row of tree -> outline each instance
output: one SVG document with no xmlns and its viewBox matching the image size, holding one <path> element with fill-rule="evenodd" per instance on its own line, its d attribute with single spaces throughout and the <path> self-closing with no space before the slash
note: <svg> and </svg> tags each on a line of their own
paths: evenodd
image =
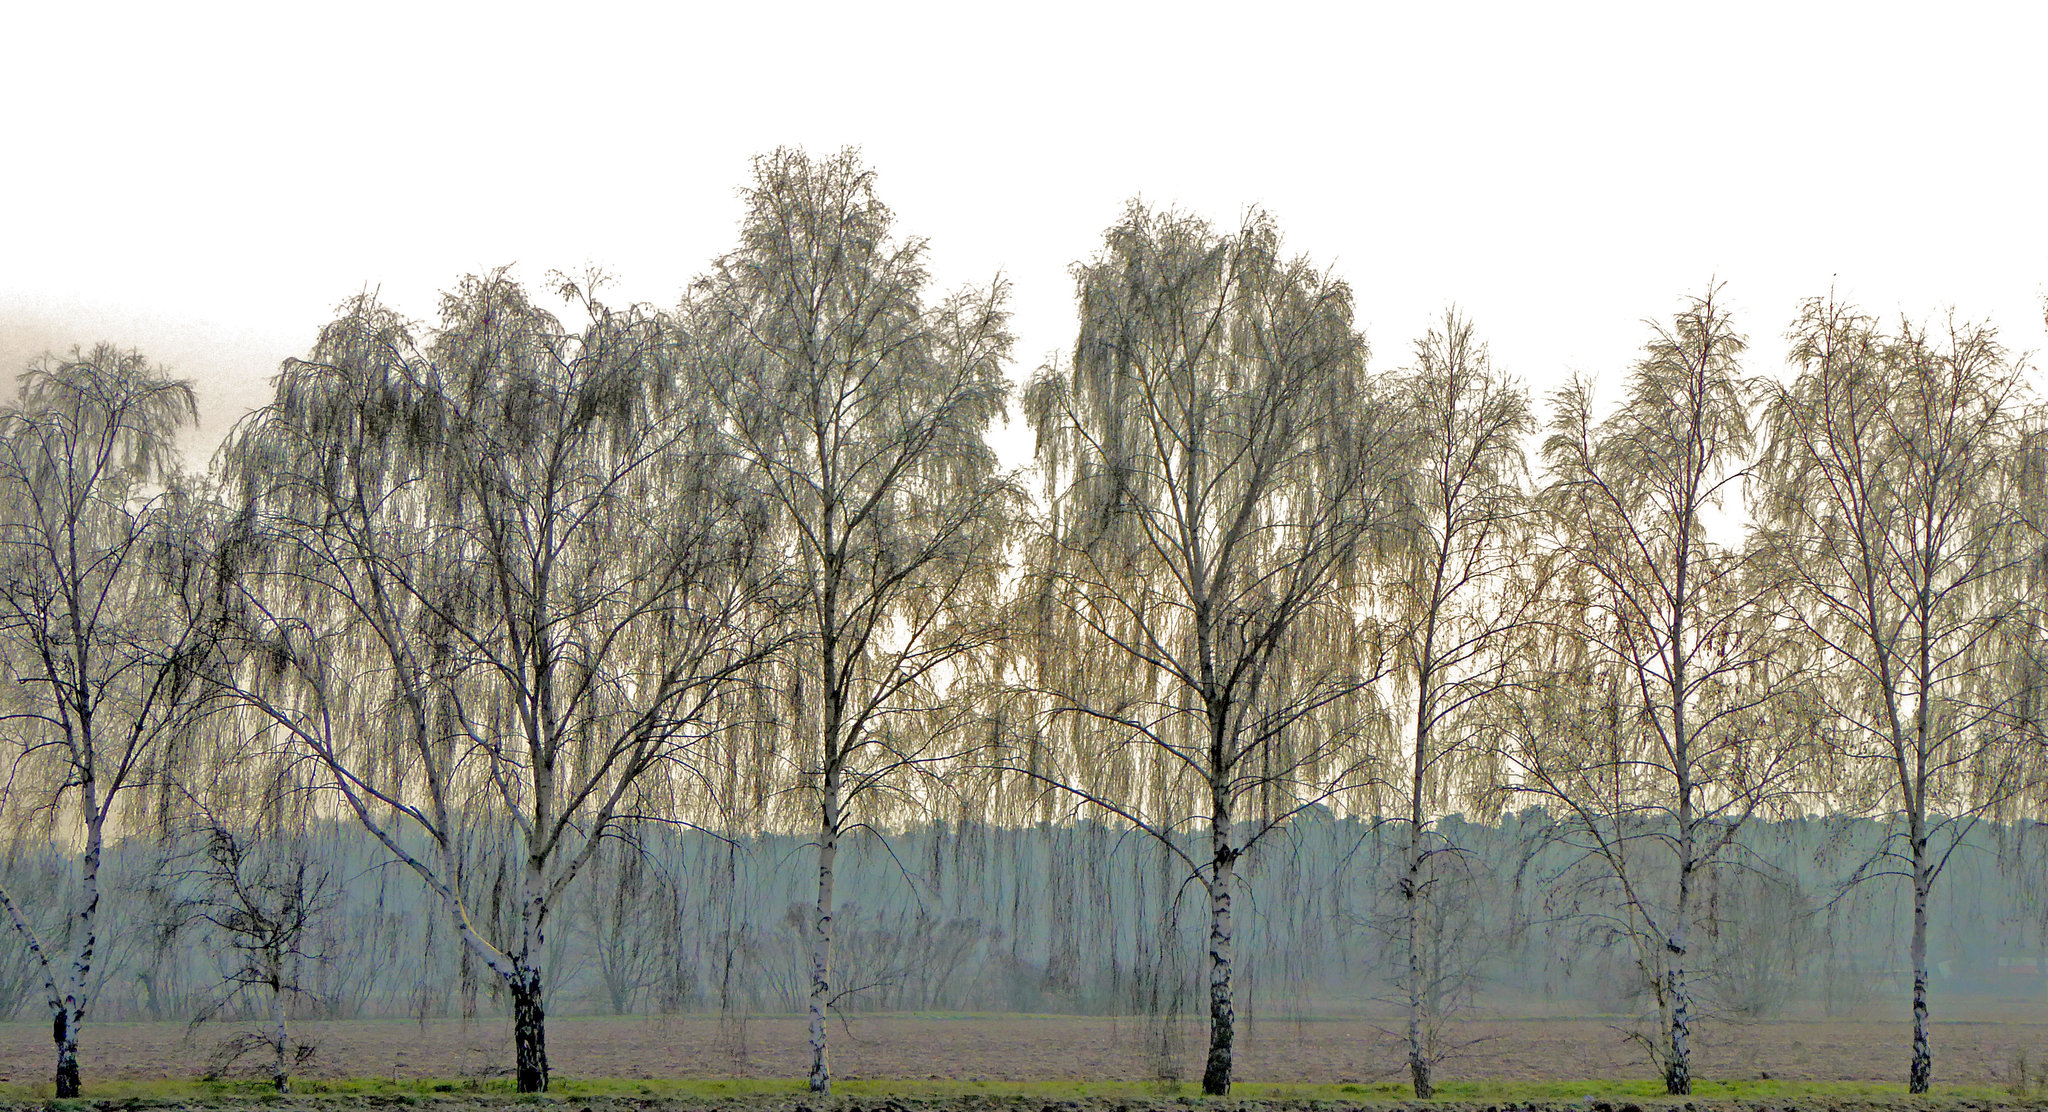
<svg viewBox="0 0 2048 1112">
<path fill-rule="evenodd" d="M 1783 383 L 1744 370 L 1744 344 L 1711 289 L 1655 331 L 1612 408 L 1577 380 L 1553 397 L 1536 485 L 1525 456 L 1539 428 L 1529 396 L 1452 312 L 1396 374 L 1372 372 L 1345 283 L 1284 252 L 1272 221 L 1255 212 L 1235 231 L 1134 203 L 1077 270 L 1078 337 L 1022 391 L 1037 450 L 1029 476 L 1003 474 L 986 437 L 1005 409 L 1010 338 L 1002 282 L 928 303 L 923 241 L 900 238 L 856 155 L 758 159 L 739 242 L 671 311 L 605 305 L 598 280 L 557 280 L 572 327 L 502 273 L 463 281 L 429 329 L 361 296 L 278 374 L 273 403 L 238 424 L 208 476 L 176 475 L 170 442 L 195 411 L 191 387 L 109 346 L 32 366 L 0 432 L 0 546 L 11 807 L 36 815 L 81 861 L 60 955 L 12 895 L 0 899 L 41 972 L 53 1019 L 59 1096 L 77 1094 L 77 1033 L 91 1003 L 101 860 L 109 841 L 203 816 L 270 832 L 345 816 L 420 880 L 511 1005 L 518 1087 L 547 1087 L 545 931 L 608 842 L 650 820 L 724 831 L 806 830 L 817 848 L 807 976 L 814 1089 L 826 1092 L 840 840 L 916 821 L 942 802 L 1003 823 L 1103 820 L 1152 839 L 1207 898 L 1208 1093 L 1231 1084 L 1240 861 L 1315 810 L 1381 819 L 1402 829 L 1410 1067 L 1418 1095 L 1432 1090 L 1427 950 L 1443 871 L 1464 852 L 1439 819 L 1540 803 L 1613 888 L 1606 903 L 1655 988 L 1666 1087 L 1687 1093 L 1699 886 L 1740 861 L 1751 820 L 1822 811 L 1895 820 L 1867 875 L 1904 874 L 1914 891 L 1912 1090 L 1928 1085 L 1926 933 L 1932 886 L 1975 821 L 2035 813 L 2040 799 L 2041 431 L 2024 395 L 2025 370 L 1985 327 L 1895 328 L 1823 298 L 1801 309 Z M 512 867 L 494 876 L 468 868 L 476 844 L 504 829 Z"/>
</svg>

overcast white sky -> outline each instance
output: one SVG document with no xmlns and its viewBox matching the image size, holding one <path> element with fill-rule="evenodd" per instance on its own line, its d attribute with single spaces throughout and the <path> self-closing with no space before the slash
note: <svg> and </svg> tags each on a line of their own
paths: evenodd
<svg viewBox="0 0 2048 1112">
<path fill-rule="evenodd" d="M 928 237 L 941 289 L 1005 273 L 1014 285 L 1019 380 L 1071 337 L 1070 263 L 1090 253 L 1129 196 L 1177 204 L 1229 225 L 1251 203 L 1272 211 L 1289 244 L 1350 280 L 1379 366 L 1399 366 L 1433 314 L 1455 301 L 1474 317 L 1500 363 L 1544 390 L 1575 369 L 1615 380 L 1648 335 L 1647 325 L 1718 276 L 1761 370 L 1776 370 L 1798 299 L 1835 288 L 1872 311 L 1994 319 L 2013 349 L 2042 351 L 2047 269 L 2048 5 L 1705 4 L 1533 5 L 739 4 L 13 5 L 0 24 L 0 371 L 13 372 L 41 350 L 111 338 L 200 382 L 210 439 L 262 395 L 279 359 L 303 352 L 338 303 L 366 285 L 420 318 L 459 276 L 510 262 L 526 280 L 595 263 L 620 277 L 618 297 L 673 304 L 690 278 L 733 242 L 749 157 L 780 145 L 861 146 L 904 230 Z"/>
</svg>

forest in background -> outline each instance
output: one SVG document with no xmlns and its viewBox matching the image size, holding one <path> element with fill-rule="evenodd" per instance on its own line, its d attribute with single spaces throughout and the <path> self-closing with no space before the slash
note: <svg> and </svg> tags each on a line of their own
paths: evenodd
<svg viewBox="0 0 2048 1112">
<path fill-rule="evenodd" d="M 4 1005 L 50 1013 L 59 1096 L 78 1095 L 77 1043 L 87 1017 L 260 1016 L 278 1087 L 289 1086 L 294 1017 L 506 1013 L 522 1091 L 546 1089 L 548 1011 L 807 1011 L 814 1091 L 829 1092 L 833 1010 L 966 1008 L 1207 1015 L 1206 1093 L 1228 1092 L 1238 1011 L 1320 1014 L 1383 1005 L 1404 1016 L 1414 1091 L 1427 1097 L 1453 1016 L 1558 995 L 1636 1014 L 1670 1093 L 1690 1092 L 1692 1024 L 1804 1002 L 1913 1009 L 1908 1089 L 1930 1084 L 1929 986 L 2041 990 L 2044 637 L 2044 436 L 2026 365 L 1987 323 L 1886 321 L 1818 296 L 1786 326 L 1787 378 L 1761 376 L 1714 286 L 1650 326 L 1637 364 L 1534 400 L 1455 310 L 1400 355 L 1371 358 L 1343 280 L 1294 254 L 1256 210 L 1233 229 L 1134 202 L 1076 268 L 1075 342 L 1012 395 L 1004 281 L 933 296 L 919 239 L 900 235 L 856 154 L 759 158 L 738 243 L 669 308 L 606 305 L 602 275 L 552 276 L 538 295 L 504 272 L 463 278 L 427 325 L 363 295 L 349 301 L 203 471 L 181 468 L 174 437 L 197 413 L 192 385 L 111 344 L 39 360 L 0 419 L 0 731 L 7 746 Z M 1013 403 L 1032 427 L 1035 465 L 1004 473 L 987 434 Z"/>
<path fill-rule="evenodd" d="M 1206 922 L 1173 858 L 1105 823 L 1034 827 L 924 826 L 852 842 L 843 870 L 835 969 L 850 989 L 834 1007 L 851 1013 L 917 1011 L 1144 1016 L 1169 1020 L 1202 1012 L 1201 944 Z M 659 825 L 593 861 L 547 943 L 554 1013 L 588 1015 L 801 1013 L 807 1005 L 807 839 L 794 835 L 721 838 Z M 1716 878 L 1697 980 L 1709 1015 L 1726 1020 L 1886 1014 L 1911 985 L 1903 933 L 1911 892 L 1874 884 L 1837 899 L 1842 881 L 1884 836 L 1878 824 L 1796 820 L 1753 828 L 1756 869 Z M 1624 938 L 1585 907 L 1590 872 L 1552 838 L 1549 816 L 1533 811 L 1483 828 L 1448 818 L 1445 834 L 1470 852 L 1428 940 L 1438 1010 L 1477 1017 L 1591 1013 L 1631 1017 L 1651 1003 Z M 1240 943 L 1241 1005 L 1249 1017 L 1397 1016 L 1406 1000 L 1396 971 L 1405 963 L 1399 828 L 1315 814 L 1246 877 L 1250 916 Z M 506 1005 L 421 887 L 347 824 L 316 824 L 294 845 L 265 849 L 307 863 L 313 891 L 293 1013 L 311 1019 L 497 1017 Z M 218 902 L 200 845 L 167 856 L 161 846 L 130 841 L 110 855 L 104 955 L 92 990 L 96 1017 L 113 1021 L 186 1021 L 203 1014 L 230 1030 L 264 1009 L 235 993 L 236 935 L 206 917 Z M 1938 898 L 1929 961 L 1946 993 L 2048 1002 L 2048 826 L 1980 827 Z M 10 863 L 9 888 L 40 907 L 62 906 L 68 859 L 48 851 Z M 17 1020 L 39 1007 L 32 958 L 16 947 L 0 970 L 0 1016 Z M 506 866 L 502 841 L 471 862 L 497 885 Z"/>
</svg>

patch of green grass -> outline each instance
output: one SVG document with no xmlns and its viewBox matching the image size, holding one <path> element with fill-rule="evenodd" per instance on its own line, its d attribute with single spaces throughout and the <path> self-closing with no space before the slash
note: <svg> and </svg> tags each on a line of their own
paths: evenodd
<svg viewBox="0 0 2048 1112">
<path fill-rule="evenodd" d="M 2003 1100 L 2005 1093 L 1992 1085 L 1937 1084 L 1926 1098 L 1912 1098 L 1906 1093 L 1903 1081 L 1814 1081 L 1748 1080 L 1720 1081 L 1695 1079 L 1690 1100 L 1779 1100 L 1796 1103 L 1851 1099 L 1883 1102 L 1890 1100 L 1916 1105 L 1930 1101 L 1945 1103 L 1972 1100 Z M 1595 1101 L 1682 1101 L 1689 1098 L 1666 1095 L 1661 1079 L 1622 1080 L 1442 1082 L 1437 1085 L 1436 1100 L 1473 1103 L 1527 1102 L 1577 1104 L 1589 1098 Z M 1377 1085 L 1369 1095 L 1405 1099 L 1409 1091 L 1407 1084 Z"/>
<path fill-rule="evenodd" d="M 1044 1081 L 855 1079 L 834 1082 L 834 1095 L 873 1099 L 891 1097 L 941 1100 L 969 1096 L 1046 1100 L 1187 1098 L 1202 1103 L 1197 1084 L 1123 1081 Z M 2010 1094 L 1994 1085 L 1937 1085 L 1928 1098 L 1908 1098 L 1899 1082 L 1700 1081 L 1695 1082 L 1693 1098 L 1711 1100 L 1778 1099 L 1790 1103 L 1837 1098 L 1890 1102 L 1909 1107 L 1964 1101 L 2010 1102 Z M 89 1077 L 83 1102 L 53 1101 L 49 1082 L 0 1082 L 0 1103 L 39 1102 L 55 1112 L 83 1112 L 101 1101 L 180 1102 L 218 1098 L 281 1100 L 263 1080 L 205 1081 L 186 1079 L 117 1080 L 95 1083 Z M 807 1090 L 802 1079 L 557 1078 L 547 1094 L 529 1098 L 546 1101 L 613 1097 L 705 1101 L 744 1096 L 802 1096 Z M 1513 1081 L 1448 1081 L 1438 1084 L 1438 1102 L 1579 1104 L 1584 1101 L 1657 1101 L 1666 1099 L 1660 1080 Z M 511 1078 L 304 1079 L 294 1082 L 294 1095 L 381 1097 L 403 1103 L 429 1103 L 437 1096 L 491 1095 L 517 1099 Z M 1406 1082 L 1303 1084 L 1241 1082 L 1232 1087 L 1231 1099 L 1253 1101 L 1403 1102 L 1411 1099 Z"/>
</svg>

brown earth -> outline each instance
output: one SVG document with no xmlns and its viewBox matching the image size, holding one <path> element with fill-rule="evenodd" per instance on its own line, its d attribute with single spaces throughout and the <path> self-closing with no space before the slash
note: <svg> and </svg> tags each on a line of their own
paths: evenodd
<svg viewBox="0 0 2048 1112">
<path fill-rule="evenodd" d="M 1153 1081 L 1165 1076 L 1197 1079 L 1206 1042 L 1203 1022 L 1191 1019 L 1163 1031 L 1158 1023 L 1134 1018 L 855 1016 L 831 1029 L 836 1074 L 839 1078 Z M 802 1017 L 754 1017 L 738 1023 L 714 1016 L 555 1018 L 549 1024 L 549 1057 L 556 1077 L 803 1077 L 807 1063 L 807 1033 Z M 1695 1076 L 1705 1079 L 1890 1080 L 1903 1078 L 1909 1050 L 1909 1025 L 1896 1021 L 1803 1019 L 1703 1025 L 1695 1030 Z M 300 1023 L 297 1029 L 319 1052 L 299 1073 L 306 1077 L 481 1078 L 504 1075 L 511 1060 L 509 1031 L 502 1019 L 469 1022 L 384 1020 Z M 1462 1049 L 1441 1067 L 1440 1078 L 1514 1080 L 1655 1077 L 1645 1051 L 1608 1020 L 1588 1018 L 1469 1020 L 1450 1032 Z M 1299 1083 L 1398 1081 L 1406 1077 L 1397 1024 L 1353 1019 L 1263 1020 L 1241 1026 L 1237 1046 L 1238 1080 Z M 237 1029 L 216 1023 L 190 1034 L 181 1023 L 89 1023 L 82 1037 L 82 1067 L 85 1080 L 181 1078 L 203 1076 L 215 1046 Z M 1993 1020 L 1940 1022 L 1935 1025 L 1936 1081 L 1993 1084 L 2005 1082 L 2023 1053 L 2037 1070 L 2048 1065 L 2048 1021 L 2010 1016 Z M 31 1082 L 47 1078 L 53 1061 L 47 1024 L 0 1023 L 0 1081 Z"/>
<path fill-rule="evenodd" d="M 729 1096 L 700 1102 L 649 1096 L 553 1098 L 501 1094 L 436 1092 L 428 1096 L 405 1093 L 332 1096 L 212 1096 L 195 1099 L 128 1098 L 84 1101 L 72 1106 L 83 1112 L 501 1112 L 527 1112 L 542 1102 L 583 1112 L 1187 1112 L 1197 1106 L 1189 1096 L 1101 1096 L 1062 1100 L 1012 1095 L 969 1094 L 940 1097 L 843 1097 L 821 1099 L 802 1094 Z M 1648 1097 L 1633 1099 L 1491 1103 L 1387 1099 L 1203 1098 L 1203 1106 L 1237 1112 L 2048 1112 L 2048 1102 L 2030 1098 L 1909 1098 L 1901 1095 L 1821 1099 L 1792 1106 L 1781 1101 L 1725 1098 Z M 0 1101 L 0 1112 L 54 1112 L 57 1101 Z"/>
</svg>

